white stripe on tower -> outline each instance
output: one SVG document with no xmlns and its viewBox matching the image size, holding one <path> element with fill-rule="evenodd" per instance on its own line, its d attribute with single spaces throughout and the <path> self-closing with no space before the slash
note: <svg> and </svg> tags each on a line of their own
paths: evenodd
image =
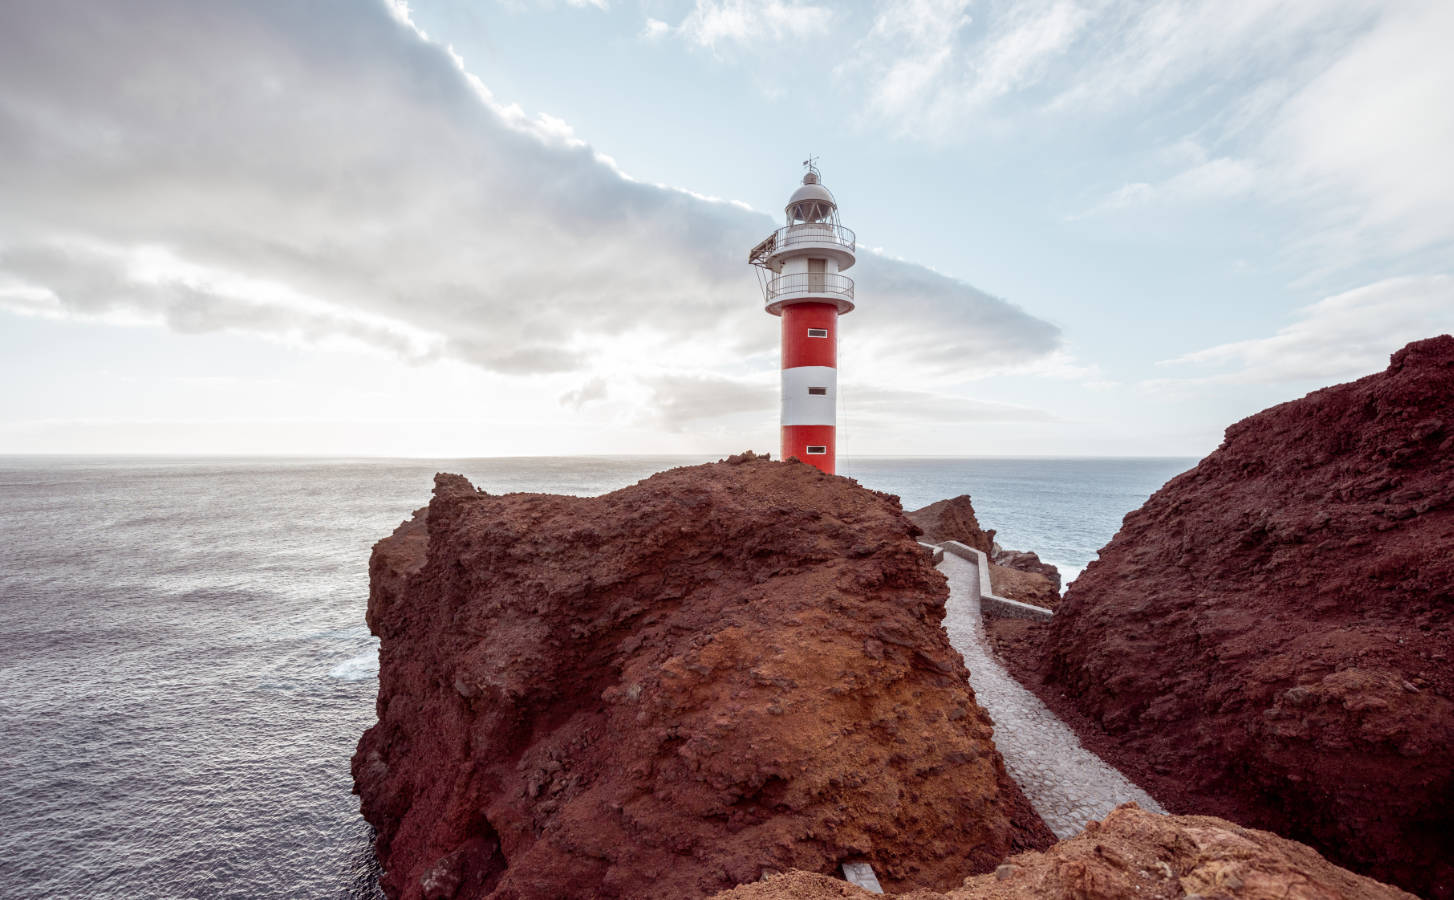
<svg viewBox="0 0 1454 900">
<path fill-rule="evenodd" d="M 781 426 L 825 425 L 836 426 L 837 373 L 835 367 L 825 366 L 800 366 L 782 369 Z"/>
</svg>

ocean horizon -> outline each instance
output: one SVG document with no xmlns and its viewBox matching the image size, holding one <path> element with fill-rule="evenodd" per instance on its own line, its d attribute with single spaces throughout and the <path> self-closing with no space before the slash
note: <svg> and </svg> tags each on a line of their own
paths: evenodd
<svg viewBox="0 0 1454 900">
<path fill-rule="evenodd" d="M 0 457 L 0 709 L 0 727 L 11 746 L 0 770 L 0 797 L 14 824 L 0 833 L 7 889 L 21 896 L 378 897 L 370 831 L 351 792 L 349 760 L 359 736 L 375 719 L 377 644 L 364 625 L 370 547 L 428 500 L 435 471 L 458 472 L 491 494 L 527 490 L 592 496 L 624 487 L 665 468 L 711 461 L 701 456 L 494 457 L 465 459 L 30 455 Z M 840 473 L 870 488 L 896 494 L 908 509 L 969 492 L 981 523 L 1007 548 L 1036 551 L 1071 580 L 1114 534 L 1124 516 L 1171 477 L 1196 463 L 1188 458 L 962 457 L 849 457 L 840 460 Z"/>
</svg>

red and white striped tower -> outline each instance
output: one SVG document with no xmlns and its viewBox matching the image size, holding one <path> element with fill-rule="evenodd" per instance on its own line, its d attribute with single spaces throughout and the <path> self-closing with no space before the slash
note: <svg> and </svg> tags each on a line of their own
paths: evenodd
<svg viewBox="0 0 1454 900">
<path fill-rule="evenodd" d="M 751 250 L 748 261 L 760 269 L 767 313 L 782 317 L 782 343 L 781 458 L 795 457 L 833 475 L 836 467 L 836 408 L 837 392 L 836 349 L 838 316 L 854 309 L 854 282 L 842 272 L 855 264 L 855 233 L 839 225 L 836 201 L 822 182 L 811 157 L 801 185 L 792 195 L 785 209 L 787 223 Z"/>
</svg>

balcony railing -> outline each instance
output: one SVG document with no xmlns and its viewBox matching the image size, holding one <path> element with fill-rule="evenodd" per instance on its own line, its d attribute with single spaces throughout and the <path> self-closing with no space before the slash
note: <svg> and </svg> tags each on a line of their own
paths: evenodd
<svg viewBox="0 0 1454 900">
<path fill-rule="evenodd" d="M 856 252 L 856 237 L 853 231 L 843 226 L 826 223 L 798 223 L 778 229 L 774 234 L 774 249 L 781 249 L 800 244 L 835 244 L 845 248 L 850 252 Z"/>
<path fill-rule="evenodd" d="M 854 281 L 845 275 L 826 273 L 795 273 L 776 277 L 767 283 L 766 302 L 771 303 L 786 296 L 797 295 L 854 298 Z"/>
</svg>

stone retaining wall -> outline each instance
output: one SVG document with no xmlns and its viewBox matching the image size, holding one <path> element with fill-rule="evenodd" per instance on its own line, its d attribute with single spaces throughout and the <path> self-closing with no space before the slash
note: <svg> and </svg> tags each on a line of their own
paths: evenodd
<svg viewBox="0 0 1454 900">
<path fill-rule="evenodd" d="M 991 584 L 988 559 L 983 552 L 957 541 L 946 541 L 940 545 L 943 550 L 977 564 L 979 570 L 980 598 L 983 612 L 988 615 L 1006 618 L 1037 620 L 1050 620 L 1054 615 L 1052 610 L 1001 597 L 989 592 L 986 588 Z"/>
</svg>

